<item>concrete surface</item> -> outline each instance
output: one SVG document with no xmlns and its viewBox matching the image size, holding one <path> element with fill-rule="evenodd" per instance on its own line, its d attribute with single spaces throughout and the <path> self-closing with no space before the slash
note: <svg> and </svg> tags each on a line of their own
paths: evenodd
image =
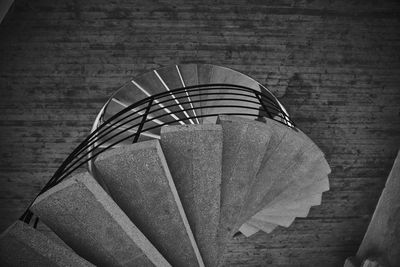
<svg viewBox="0 0 400 267">
<path fill-rule="evenodd" d="M 263 123 L 249 120 L 233 116 L 219 116 L 218 123 L 222 126 L 223 134 L 223 152 L 222 171 L 221 194 L 221 208 L 220 231 L 221 238 L 224 239 L 235 233 L 239 229 L 234 229 L 245 201 L 254 179 L 259 169 L 270 139 L 271 133 L 269 127 Z"/>
<path fill-rule="evenodd" d="M 62 245 L 30 226 L 21 221 L 16 221 L 0 235 L 0 266 L 7 266 L 68 266 L 72 267 L 77 266 L 95 266 L 79 256 L 68 247 Z"/>
<path fill-rule="evenodd" d="M 219 255 L 218 250 L 217 238 L 220 215 L 220 201 L 222 166 L 223 134 L 221 125 L 201 124 L 199 125 L 171 126 L 164 126 L 161 131 L 161 145 L 164 153 L 182 203 L 206 266 L 214 266 Z"/>
<path fill-rule="evenodd" d="M 171 266 L 129 219 L 105 191 L 101 187 L 90 174 L 84 172 L 76 175 L 62 182 L 44 193 L 37 198 L 31 208 L 34 213 L 48 226 L 69 246 L 78 254 L 96 265 L 105 266 Z"/>
<path fill-rule="evenodd" d="M 106 184 L 110 191 L 111 196 L 131 220 L 170 263 L 174 266 L 195 266 L 203 264 L 189 226 L 183 209 L 163 153 L 158 140 L 150 140 L 111 150 L 99 155 L 95 162 L 97 173 Z"/>
<path fill-rule="evenodd" d="M 400 263 L 400 196 L 399 192 L 400 186 L 400 151 L 399 151 L 392 168 L 383 191 L 369 225 L 367 231 L 359 248 L 357 254 L 357 258 L 362 261 L 370 257 L 379 257 L 390 266 L 398 266 Z"/>
</svg>

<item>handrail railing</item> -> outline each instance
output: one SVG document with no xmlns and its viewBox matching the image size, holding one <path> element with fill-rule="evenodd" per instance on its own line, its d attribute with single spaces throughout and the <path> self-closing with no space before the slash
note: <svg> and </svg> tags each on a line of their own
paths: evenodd
<svg viewBox="0 0 400 267">
<path fill-rule="evenodd" d="M 220 115 L 236 115 L 250 117 L 261 121 L 264 116 L 294 128 L 294 123 L 276 100 L 260 91 L 242 86 L 229 84 L 205 84 L 174 89 L 150 96 L 139 101 L 125 106 L 119 111 L 106 118 L 108 105 L 112 99 L 109 100 L 103 108 L 99 118 L 91 133 L 80 143 L 64 161 L 29 206 L 20 219 L 28 223 L 32 220 L 33 213 L 29 209 L 37 197 L 59 183 L 79 168 L 88 163 L 92 163 L 97 156 L 107 150 L 129 140 L 132 143 L 138 142 L 140 137 L 149 133 L 155 137 L 163 125 L 189 122 L 191 123 Z M 34 220 L 37 225 L 38 219 Z"/>
</svg>

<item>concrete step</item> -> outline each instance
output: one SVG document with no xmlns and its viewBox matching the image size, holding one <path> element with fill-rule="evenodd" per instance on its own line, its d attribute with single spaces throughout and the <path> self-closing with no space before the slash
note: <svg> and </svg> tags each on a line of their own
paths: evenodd
<svg viewBox="0 0 400 267">
<path fill-rule="evenodd" d="M 112 97 L 128 105 L 135 103 L 148 97 L 145 93 L 141 91 L 130 81 L 122 86 Z"/>
<path fill-rule="evenodd" d="M 134 78 L 128 83 L 126 84 L 117 91 L 113 96 L 113 102 L 120 103 L 127 106 L 149 97 L 150 95 L 148 91 L 139 84 L 138 84 Z M 162 116 L 159 120 L 170 123 L 174 123 L 175 119 L 165 110 L 161 106 L 155 105 L 153 109 L 158 108 L 161 110 L 151 113 L 155 117 Z M 105 118 L 109 118 L 115 114 L 113 110 L 106 108 L 104 116 Z M 135 108 L 140 111 L 140 110 L 144 111 L 146 106 L 147 105 L 141 105 Z"/>
<path fill-rule="evenodd" d="M 272 216 L 287 217 L 306 217 L 308 214 L 311 207 L 311 206 L 307 204 L 300 208 L 296 209 L 282 209 L 281 212 L 275 211 L 277 212 L 269 212 L 269 210 L 264 210 L 267 212 L 263 213 L 265 211 L 263 210 L 254 215 L 252 218 L 265 221 L 268 222 L 272 222 L 272 221 L 268 219 Z M 280 226 L 282 224 L 276 223 Z"/>
<path fill-rule="evenodd" d="M 102 153 L 95 161 L 96 174 L 106 185 L 112 197 L 132 221 L 169 262 L 174 266 L 201 266 L 202 262 L 199 252 L 180 200 L 158 140 L 151 140 L 130 145 Z"/>
<path fill-rule="evenodd" d="M 252 217 L 249 222 L 255 225 L 254 220 L 267 222 L 272 223 L 286 227 L 288 227 L 293 222 L 295 217 L 305 217 L 307 216 L 311 206 L 313 205 L 311 202 L 312 199 L 309 198 L 305 200 L 303 206 L 296 209 L 287 210 L 286 206 L 291 204 L 291 201 L 286 201 L 282 196 L 281 200 L 281 204 L 278 199 L 274 206 L 268 205 L 271 207 L 275 206 L 274 214 L 268 214 L 270 209 L 271 208 L 265 208 Z M 314 193 L 313 191 L 308 191 L 304 193 L 310 195 Z M 290 193 L 284 193 L 289 199 Z M 287 214 L 290 213 L 290 215 Z"/>
<path fill-rule="evenodd" d="M 241 222 L 239 226 L 245 222 L 251 217 L 270 203 L 287 189 L 292 183 L 296 182 L 300 183 L 305 182 L 312 176 L 310 170 L 324 166 L 325 160 L 320 156 L 324 154 L 315 148 L 314 143 L 307 142 L 301 135 L 298 135 L 296 131 L 280 123 L 267 119 L 266 124 L 270 126 L 272 133 L 270 142 L 260 169 L 250 191 L 246 200 L 246 205 L 241 212 Z"/>
<path fill-rule="evenodd" d="M 206 112 L 231 113 L 243 113 L 243 112 L 255 115 L 256 116 L 247 116 L 243 115 L 242 117 L 253 120 L 256 119 L 259 113 L 260 106 L 257 101 L 254 97 L 255 95 L 253 93 L 249 92 L 233 90 L 224 90 L 225 93 L 231 93 L 231 95 L 224 95 L 218 96 L 219 100 L 213 101 L 207 101 L 206 104 L 209 105 L 227 104 L 228 102 L 221 101 L 225 98 L 229 98 L 238 99 L 238 101 L 233 100 L 229 100 L 229 104 L 243 106 L 243 100 L 257 102 L 257 103 L 246 102 L 246 106 L 254 109 L 249 109 L 243 110 L 243 108 L 236 108 L 232 107 L 226 108 L 208 108 Z M 210 83 L 217 83 L 232 84 L 242 86 L 261 91 L 259 83 L 253 79 L 241 73 L 225 67 L 219 66 L 213 66 L 211 72 Z M 250 97 L 240 96 L 235 96 L 234 93 L 238 93 L 247 95 Z"/>
<path fill-rule="evenodd" d="M 239 72 L 225 67 L 219 66 L 213 66 L 211 75 L 210 79 L 210 83 L 219 83 L 232 84 L 236 85 L 243 86 L 260 91 L 260 86 L 258 82 L 248 76 L 243 74 Z"/>
<path fill-rule="evenodd" d="M 260 228 L 256 227 L 257 226 L 252 225 L 249 223 L 244 223 L 240 228 L 239 230 L 244 236 L 249 237 L 260 231 Z"/>
<path fill-rule="evenodd" d="M 204 94 L 201 98 L 204 102 L 202 102 L 202 106 L 233 105 L 243 106 L 243 100 L 253 101 L 257 103 L 246 102 L 246 105 L 249 109 L 238 108 L 234 107 L 211 107 L 203 109 L 203 113 L 211 114 L 246 113 L 255 115 L 253 116 L 249 116 L 243 115 L 243 117 L 254 120 L 258 115 L 260 106 L 255 98 L 253 93 L 249 92 L 233 90 L 216 90 L 218 89 L 207 92 L 216 93 L 222 92 L 231 94 L 227 95 L 228 94 L 220 95 L 208 95 Z M 199 84 L 211 84 L 220 83 L 240 85 L 248 87 L 260 91 L 259 83 L 245 75 L 227 68 L 213 65 L 202 64 L 198 66 Z M 204 118 L 203 123 L 215 123 L 217 119 L 217 116 Z M 248 97 L 244 96 L 236 96 L 237 93 L 248 95 Z M 228 101 L 223 100 L 228 98 L 232 99 Z M 238 101 L 232 100 L 233 99 L 238 99 Z"/>
<path fill-rule="evenodd" d="M 261 229 L 265 224 L 268 230 L 270 222 L 271 223 L 282 226 L 287 227 L 294 221 L 295 217 L 306 217 L 310 210 L 311 206 L 320 205 L 321 201 L 321 194 L 323 193 L 317 190 L 321 190 L 321 186 L 315 190 L 305 191 L 301 193 L 304 195 L 302 199 L 294 199 L 287 194 L 287 199 L 279 200 L 260 211 L 256 214 L 249 220 L 247 222 Z M 316 195 L 315 192 L 319 192 Z M 322 181 L 327 181 L 327 179 Z"/>
<path fill-rule="evenodd" d="M 198 75 L 198 71 L 197 64 L 182 64 L 184 65 L 179 65 L 177 66 L 177 70 L 182 80 L 186 87 L 189 86 L 199 85 Z M 197 101 L 201 100 L 200 95 L 200 90 L 191 90 L 189 93 L 190 98 L 193 102 L 193 107 L 195 108 L 195 112 L 194 112 L 196 116 L 201 116 L 202 114 L 201 107 L 201 103 Z M 197 123 L 202 123 L 203 118 L 198 118 L 198 119 Z"/>
<path fill-rule="evenodd" d="M 170 90 L 156 70 L 148 72 L 140 76 L 134 78 L 133 82 L 139 90 L 143 92 L 148 96 L 150 96 L 165 92 Z M 154 102 L 159 106 L 152 109 L 153 111 L 157 108 L 161 108 L 167 113 L 173 113 L 166 117 L 175 119 L 179 119 L 183 120 L 181 124 L 186 124 L 190 123 L 187 118 L 187 117 L 171 95 L 160 98 Z M 159 101 L 159 103 L 156 102 Z"/>
<path fill-rule="evenodd" d="M 259 227 L 261 230 L 263 226 L 258 226 L 261 225 L 266 225 L 267 228 L 271 224 L 279 225 L 285 227 L 289 227 L 294 221 L 296 217 L 294 216 L 284 216 L 272 215 L 270 216 L 266 216 L 267 218 L 258 219 L 253 217 L 248 220 L 249 223 L 258 227 Z"/>
<path fill-rule="evenodd" d="M 205 64 L 198 64 L 197 67 L 198 80 L 198 84 L 210 84 L 211 77 L 213 65 Z M 206 94 L 213 92 L 209 90 L 199 90 L 200 94 L 201 94 L 200 99 L 202 100 L 201 104 L 202 108 L 202 115 L 209 114 L 209 112 L 204 108 L 202 107 L 206 106 L 206 102 L 205 101 L 210 97 Z M 215 123 L 217 119 L 217 115 L 212 117 L 204 117 L 203 119 L 203 123 Z"/>
<path fill-rule="evenodd" d="M 0 266 L 7 266 L 69 266 L 73 267 L 78 266 L 95 266 L 90 263 L 76 254 L 73 250 L 54 241 L 50 238 L 21 221 L 16 221 L 0 235 Z"/>
<path fill-rule="evenodd" d="M 136 80 L 132 80 L 126 84 L 122 87 L 114 94 L 111 102 L 111 106 L 106 108 L 104 114 L 104 118 L 107 119 L 115 114 L 115 110 L 112 109 L 116 107 L 116 103 L 125 107 L 149 97 L 149 93 L 136 82 Z M 161 110 L 152 112 L 152 116 L 154 117 L 163 116 L 158 119 L 164 122 L 173 123 L 175 122 L 175 118 L 174 118 L 164 109 L 155 103 L 155 107 L 153 109 L 159 109 Z M 147 106 L 146 104 L 141 104 L 143 105 L 136 106 L 133 111 L 144 111 Z"/>
<path fill-rule="evenodd" d="M 222 170 L 221 193 L 221 217 L 219 226 L 220 238 L 224 239 L 233 235 L 235 230 L 234 227 L 239 217 L 239 212 L 245 204 L 247 194 L 259 169 L 270 139 L 271 132 L 269 128 L 266 124 L 234 116 L 227 116 L 223 115 L 219 116 L 218 123 L 222 126 L 223 134 L 223 153 Z"/>
<path fill-rule="evenodd" d="M 105 266 L 170 266 L 169 264 L 110 197 L 101 187 L 89 173 L 85 172 L 76 175 L 69 179 L 62 182 L 44 193 L 37 198 L 30 209 L 69 246 L 81 256 L 96 265 Z"/>
<path fill-rule="evenodd" d="M 316 169 L 311 169 L 310 173 L 315 172 L 309 178 L 301 175 L 301 172 L 298 172 L 298 177 L 285 188 L 281 189 L 282 193 L 280 194 L 266 206 L 254 216 L 252 218 L 267 222 L 271 222 L 283 226 L 288 227 L 288 224 L 292 222 L 292 217 L 305 217 L 307 216 L 311 206 L 318 205 L 320 204 L 322 192 L 327 191 L 329 188 L 328 178 L 324 172 L 326 171 L 322 169 L 322 173 L 315 170 Z M 311 182 L 311 186 L 303 187 Z M 317 179 L 313 179 L 313 177 L 323 177 Z M 322 164 L 318 166 L 324 166 Z"/>
<path fill-rule="evenodd" d="M 161 68 L 156 71 L 158 75 L 159 75 L 166 85 L 170 90 L 186 87 L 187 86 L 179 69 L 178 65 L 174 65 L 167 67 Z M 195 113 L 196 111 L 192 109 L 193 105 L 187 102 L 191 102 L 191 99 L 188 93 L 181 92 L 173 95 L 178 98 L 177 100 L 180 104 L 185 110 L 187 117 L 195 117 L 196 115 Z M 189 123 L 193 124 L 197 123 L 196 119 L 189 119 Z M 195 74 L 195 75 L 197 79 L 197 74 Z"/>
<path fill-rule="evenodd" d="M 303 189 L 299 188 L 299 191 L 288 189 L 282 193 L 261 210 L 259 213 L 269 214 L 271 215 L 275 212 L 280 210 L 281 211 L 280 215 L 295 215 L 293 214 L 287 214 L 282 211 L 287 210 L 301 210 L 303 206 L 303 208 L 309 209 L 309 207 L 321 204 L 321 197 L 323 192 L 329 190 L 329 182 L 326 176 L 325 179 L 318 181 L 311 185 Z"/>
<path fill-rule="evenodd" d="M 128 145 L 132 144 L 138 130 L 138 127 L 131 128 L 130 126 L 112 126 L 109 124 L 105 127 L 110 127 L 103 132 L 96 135 L 97 138 L 96 143 L 98 145 L 102 148 L 110 146 L 112 143 L 114 148 Z M 144 127 L 141 132 L 139 136 L 139 140 L 160 139 L 160 127 L 152 130 L 153 131 L 145 131 L 146 127 Z"/>
<path fill-rule="evenodd" d="M 220 125 L 209 125 L 202 124 L 198 125 L 178 126 L 166 126 L 161 129 L 161 145 L 167 160 L 171 173 L 190 224 L 206 266 L 214 266 L 218 257 L 217 234 L 220 215 L 220 202 L 222 163 L 222 148 L 223 142 L 222 129 Z"/>
<path fill-rule="evenodd" d="M 140 123 L 142 119 L 141 115 L 144 115 L 147 105 L 140 105 L 140 106 L 133 108 L 129 111 L 122 115 L 125 119 L 119 118 L 122 120 L 116 126 L 116 127 L 124 124 L 125 127 L 129 127 L 132 126 L 137 127 Z M 129 103 L 125 103 L 114 98 L 113 97 L 107 106 L 107 111 L 109 111 L 109 114 L 105 114 L 104 121 L 108 119 L 113 115 L 121 111 L 130 105 L 127 104 Z M 147 119 L 150 120 L 146 124 L 146 128 L 152 128 L 156 126 L 160 125 L 164 123 L 161 119 L 155 119 L 155 115 L 148 115 Z M 158 128 L 149 130 L 152 134 L 159 134 L 160 130 Z"/>
<path fill-rule="evenodd" d="M 297 194 L 293 197 L 290 195 L 286 195 L 287 199 L 277 199 L 273 201 L 263 209 L 253 216 L 247 223 L 259 228 L 261 230 L 266 230 L 268 234 L 274 229 L 269 226 L 272 224 L 287 227 L 292 223 L 295 217 L 306 217 L 308 214 L 311 206 L 320 205 L 321 203 L 321 193 L 329 189 L 329 185 L 327 179 L 325 179 L 310 185 L 306 191 L 303 190 L 301 194 L 296 198 Z"/>
<path fill-rule="evenodd" d="M 257 231 L 253 230 L 253 233 L 246 233 L 246 236 L 250 236 L 254 234 L 259 231 L 262 231 L 266 233 L 270 233 L 278 227 L 278 224 L 276 224 L 269 222 L 262 221 L 255 219 L 251 218 L 246 224 L 258 229 Z M 243 227 L 239 228 L 242 229 L 242 228 Z"/>
<path fill-rule="evenodd" d="M 383 261 L 381 262 L 387 262 L 385 266 L 398 266 L 400 262 L 400 196 L 399 192 L 400 186 L 400 151 L 399 151 L 395 160 L 392 168 L 371 220 L 365 235 L 359 248 L 356 257 L 360 262 L 370 257 L 377 257 Z"/>
<path fill-rule="evenodd" d="M 302 199 L 288 203 L 282 203 L 280 202 L 273 205 L 270 205 L 253 216 L 258 216 L 258 218 L 262 218 L 260 216 L 276 215 L 283 216 L 289 216 L 304 217 L 308 212 L 311 206 L 321 205 L 321 193 L 315 194 L 311 193 L 307 198 Z"/>
</svg>

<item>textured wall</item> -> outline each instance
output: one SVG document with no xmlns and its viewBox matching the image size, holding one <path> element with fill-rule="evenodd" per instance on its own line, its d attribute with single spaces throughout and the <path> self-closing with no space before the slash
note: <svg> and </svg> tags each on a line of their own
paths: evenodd
<svg viewBox="0 0 400 267">
<path fill-rule="evenodd" d="M 301 129 L 305 131 L 325 151 L 333 172 L 330 177 L 332 190 L 323 196 L 323 206 L 312 208 L 309 218 L 297 220 L 289 229 L 280 228 L 269 235 L 260 233 L 249 239 L 239 237 L 231 245 L 227 263 L 282 266 L 340 266 L 346 256 L 355 254 L 376 204 L 400 144 L 400 3 L 396 1 L 317 1 L 295 0 L 271 1 L 257 0 L 241 1 L 235 0 L 210 2 L 200 1 L 154 1 L 100 0 L 70 1 L 36 0 L 32 1 L 17 1 L 13 9 L 0 26 L 0 231 L 17 218 L 65 157 L 88 132 L 96 113 L 110 94 L 131 77 L 152 68 L 176 63 L 201 62 L 212 63 L 233 68 L 252 76 L 270 88 L 281 100 Z"/>
</svg>

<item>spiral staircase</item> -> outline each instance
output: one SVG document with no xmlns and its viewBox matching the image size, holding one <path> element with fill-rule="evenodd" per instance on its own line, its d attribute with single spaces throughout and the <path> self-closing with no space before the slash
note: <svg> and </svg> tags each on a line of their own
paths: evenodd
<svg viewBox="0 0 400 267">
<path fill-rule="evenodd" d="M 112 95 L 97 116 L 90 134 L 67 158 L 20 218 L 0 235 L 0 264 L 4 266 L 223 266 L 222 256 L 231 238 L 238 233 L 250 236 L 260 231 L 269 233 L 279 226 L 288 227 L 296 217 L 306 217 L 311 206 L 320 205 L 322 193 L 329 189 L 328 175 L 330 170 L 323 153 L 291 120 L 285 109 L 267 88 L 245 75 L 224 67 L 202 64 L 186 64 L 173 66 L 151 71 L 133 79 Z M 43 222 L 55 235 L 36 229 Z"/>
</svg>

